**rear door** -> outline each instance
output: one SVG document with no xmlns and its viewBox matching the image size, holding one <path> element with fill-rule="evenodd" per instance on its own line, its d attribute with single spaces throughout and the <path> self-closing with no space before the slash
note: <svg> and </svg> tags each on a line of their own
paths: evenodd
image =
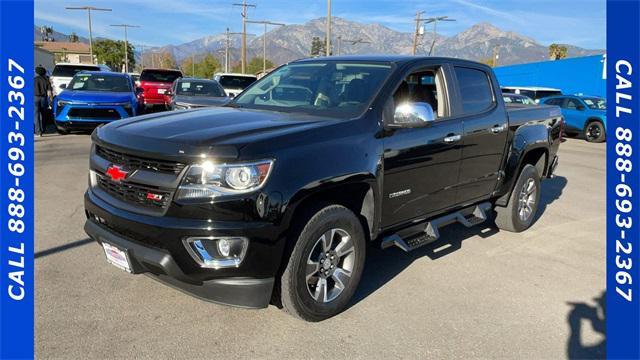
<svg viewBox="0 0 640 360">
<path fill-rule="evenodd" d="M 457 203 L 468 204 L 489 197 L 494 190 L 498 181 L 506 145 L 508 131 L 508 122 L 504 103 L 497 99 L 495 90 L 498 86 L 484 67 L 472 67 L 455 65 L 454 70 L 457 91 L 454 111 L 455 117 L 462 122 L 463 129 L 462 150 L 460 168 L 459 188 L 457 192 Z"/>
<path fill-rule="evenodd" d="M 430 104 L 437 115 L 436 120 L 423 128 L 406 128 L 392 129 L 384 141 L 384 177 L 382 210 L 383 228 L 395 225 L 417 218 L 432 215 L 443 209 L 454 205 L 456 196 L 456 187 L 461 154 L 460 140 L 462 133 L 462 121 L 451 118 L 446 84 L 450 75 L 449 67 L 425 60 L 424 65 L 419 65 L 406 73 L 403 81 L 397 87 L 392 100 L 396 105 L 406 102 L 425 102 Z"/>
<path fill-rule="evenodd" d="M 567 97 L 561 106 L 563 114 L 565 118 L 566 126 L 572 130 L 579 132 L 582 132 L 584 128 L 586 118 L 585 115 L 585 108 L 581 101 L 575 98 L 571 97 Z"/>
</svg>

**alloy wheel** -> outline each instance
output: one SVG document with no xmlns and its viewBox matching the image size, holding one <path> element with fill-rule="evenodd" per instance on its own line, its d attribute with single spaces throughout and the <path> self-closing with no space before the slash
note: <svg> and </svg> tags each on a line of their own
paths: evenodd
<svg viewBox="0 0 640 360">
<path fill-rule="evenodd" d="M 521 221 L 527 222 L 532 215 L 536 199 L 536 194 L 537 190 L 535 182 L 533 178 L 528 178 L 521 191 L 519 197 L 518 211 L 518 215 Z"/>
<path fill-rule="evenodd" d="M 356 253 L 352 238 L 345 230 L 338 228 L 332 228 L 324 233 L 315 243 L 308 257 L 306 267 L 306 278 L 307 290 L 314 300 L 321 303 L 327 303 L 336 299 L 350 283 L 356 259 Z"/>
</svg>

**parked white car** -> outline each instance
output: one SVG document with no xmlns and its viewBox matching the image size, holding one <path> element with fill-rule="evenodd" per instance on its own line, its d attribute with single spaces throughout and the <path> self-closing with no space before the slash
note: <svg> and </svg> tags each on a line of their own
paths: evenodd
<svg viewBox="0 0 640 360">
<path fill-rule="evenodd" d="M 256 76 L 251 74 L 229 73 L 218 73 L 214 75 L 213 79 L 217 81 L 224 89 L 228 96 L 233 97 L 237 96 L 240 93 L 247 87 L 257 80 Z"/>
<path fill-rule="evenodd" d="M 104 65 L 79 64 L 75 63 L 57 63 L 54 68 L 50 78 L 53 91 L 54 95 L 56 95 L 62 91 L 61 85 L 67 86 L 75 74 L 81 71 L 112 71 L 108 66 Z"/>
</svg>

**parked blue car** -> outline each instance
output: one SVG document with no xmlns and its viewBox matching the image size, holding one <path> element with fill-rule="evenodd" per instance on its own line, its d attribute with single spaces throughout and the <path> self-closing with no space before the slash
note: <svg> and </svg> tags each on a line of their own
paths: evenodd
<svg viewBox="0 0 640 360">
<path fill-rule="evenodd" d="M 606 99 L 592 96 L 581 96 L 563 95 L 561 96 L 554 96 L 540 99 L 540 103 L 560 106 L 563 115 L 565 119 L 565 133 L 572 135 L 583 135 L 588 142 L 604 142 L 606 139 Z"/>
<path fill-rule="evenodd" d="M 53 110 L 55 115 L 55 123 L 59 133 L 66 134 L 73 130 L 91 130 L 101 124 L 138 115 L 138 105 L 135 87 L 130 75 L 120 73 L 96 71 L 78 72 L 63 91 L 58 94 L 54 100 Z"/>
</svg>

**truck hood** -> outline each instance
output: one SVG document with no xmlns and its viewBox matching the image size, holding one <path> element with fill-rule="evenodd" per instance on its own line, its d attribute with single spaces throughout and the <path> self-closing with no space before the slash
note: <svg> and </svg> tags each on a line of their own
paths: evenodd
<svg viewBox="0 0 640 360">
<path fill-rule="evenodd" d="M 57 96 L 59 100 L 83 103 L 113 103 L 132 102 L 133 98 L 133 93 L 114 92 L 94 91 L 80 91 L 64 90 Z"/>
<path fill-rule="evenodd" d="M 117 121 L 98 128 L 94 135 L 94 141 L 127 152 L 133 151 L 137 154 L 169 159 L 193 160 L 204 156 L 233 159 L 237 158 L 241 147 L 249 143 L 257 142 L 333 124 L 340 120 L 303 115 L 223 107 L 218 107 L 153 114 Z"/>
</svg>

